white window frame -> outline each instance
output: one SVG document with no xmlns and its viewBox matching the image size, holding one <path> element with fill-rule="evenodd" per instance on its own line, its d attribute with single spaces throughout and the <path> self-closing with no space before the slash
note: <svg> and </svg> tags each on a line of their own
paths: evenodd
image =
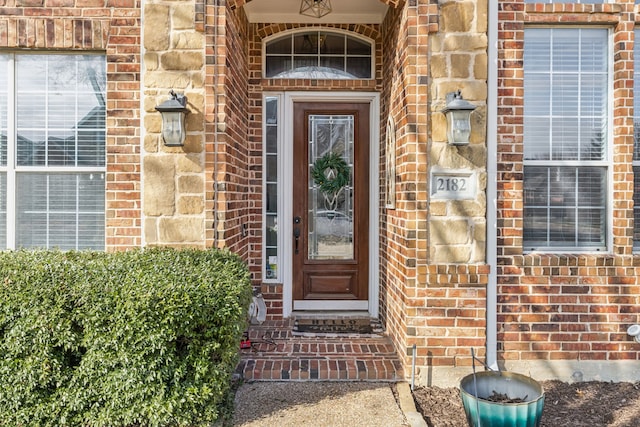
<svg viewBox="0 0 640 427">
<path fill-rule="evenodd" d="M 262 185 L 264 190 L 262 193 L 262 236 L 264 236 L 262 243 L 262 282 L 275 284 L 283 282 L 283 252 L 284 244 L 282 216 L 284 205 L 283 183 L 282 174 L 285 166 L 283 150 L 284 143 L 283 140 L 284 129 L 283 131 L 285 117 L 284 115 L 283 94 L 264 92 L 262 98 L 262 123 L 263 147 L 262 154 L 263 174 Z M 267 98 L 277 98 L 277 172 L 276 189 L 277 195 L 277 211 L 275 217 L 278 225 L 277 238 L 277 252 L 278 256 L 277 269 L 277 276 L 273 278 L 267 278 L 267 209 L 267 176 L 266 172 L 267 158 L 266 146 L 267 142 L 266 103 Z"/>
<path fill-rule="evenodd" d="M 318 27 L 304 27 L 285 31 L 269 36 L 263 39 L 262 44 L 262 77 L 268 79 L 278 79 L 278 77 L 267 77 L 266 74 L 267 45 L 272 42 L 289 37 L 292 41 L 297 34 L 303 33 L 316 32 L 335 34 L 359 40 L 369 45 L 370 49 L 371 69 L 369 78 L 362 78 L 362 80 L 371 80 L 375 79 L 375 66 L 376 62 L 375 49 L 375 40 L 367 37 L 344 30 L 332 28 Z M 345 59 L 349 57 L 346 52 L 342 55 Z M 291 56 L 292 62 L 294 55 L 292 48 Z M 310 76 L 309 78 L 320 79 L 320 78 Z M 353 78 L 350 80 L 361 80 L 358 78 Z M 319 58 L 320 54 L 316 54 Z"/>
<path fill-rule="evenodd" d="M 526 246 L 523 240 L 523 253 L 535 253 L 539 252 L 552 253 L 610 253 L 613 243 L 612 223 L 613 213 L 612 199 L 613 189 L 613 109 L 614 105 L 613 94 L 613 82 L 612 73 L 614 65 L 613 42 L 613 33 L 610 27 L 600 26 L 561 26 L 557 25 L 548 27 L 526 27 L 525 30 L 539 28 L 564 29 L 605 29 L 608 33 L 607 37 L 608 55 L 607 62 L 608 70 L 607 89 L 609 94 L 607 107 L 608 111 L 607 126 L 606 159 L 599 161 L 571 161 L 556 161 L 552 163 L 545 161 L 523 160 L 523 169 L 527 166 L 583 166 L 606 167 L 605 175 L 607 180 L 606 187 L 605 216 L 604 247 L 576 246 L 552 246 L 530 247 Z M 523 199 L 523 211 L 527 202 Z M 524 184 L 524 169 L 523 171 L 523 186 Z"/>
<path fill-rule="evenodd" d="M 370 132 L 369 165 L 370 181 L 368 185 L 370 197 L 369 208 L 369 294 L 366 309 L 371 317 L 379 317 L 379 253 L 379 207 L 380 199 L 379 176 L 380 132 L 379 126 L 380 108 L 380 94 L 371 92 L 263 92 L 263 110 L 266 106 L 265 101 L 266 97 L 278 97 L 279 106 L 278 115 L 279 124 L 278 135 L 278 178 L 277 189 L 279 197 L 278 202 L 278 280 L 265 280 L 266 268 L 263 264 L 263 283 L 277 283 L 283 286 L 283 317 L 288 318 L 293 314 L 292 271 L 292 263 L 293 251 L 291 242 L 293 230 L 292 205 L 293 183 L 293 123 L 290 119 L 293 115 L 294 102 L 368 102 L 370 106 Z M 332 310 L 354 310 L 350 302 L 333 303 Z M 265 237 L 266 223 L 266 214 L 265 191 L 263 191 L 262 230 Z M 265 239 L 263 238 L 262 260 L 266 257 Z M 324 309 L 324 307 L 307 307 L 306 309 Z M 263 173 L 263 185 L 267 181 Z M 263 119 L 263 132 L 265 128 Z"/>
<path fill-rule="evenodd" d="M 7 196 L 6 205 L 6 225 L 0 223 L 0 227 L 6 226 L 6 249 L 16 249 L 17 200 L 19 196 L 17 190 L 17 175 L 25 172 L 50 174 L 63 173 L 75 174 L 90 173 L 99 173 L 105 175 L 105 188 L 106 186 L 106 158 L 104 166 L 23 166 L 17 165 L 16 158 L 17 98 L 17 93 L 16 89 L 17 83 L 15 70 L 16 56 L 28 56 L 30 53 L 8 51 L 1 54 L 9 56 L 7 75 L 8 73 L 8 88 L 7 141 L 7 165 L 0 165 L 0 172 L 6 173 L 7 186 L 6 191 Z M 49 53 L 53 55 L 63 55 L 67 54 L 71 56 L 82 55 L 105 55 L 91 52 L 59 52 L 34 52 L 33 54 L 41 55 Z M 106 249 L 106 228 L 105 233 L 102 250 Z M 106 143 L 106 117 L 105 119 L 105 145 Z M 106 205 L 106 187 L 105 189 L 105 207 Z M 106 227 L 106 211 L 104 218 Z"/>
</svg>

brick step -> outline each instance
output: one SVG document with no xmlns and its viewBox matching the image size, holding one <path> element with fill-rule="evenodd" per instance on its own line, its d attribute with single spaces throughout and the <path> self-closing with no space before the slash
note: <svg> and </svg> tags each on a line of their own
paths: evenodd
<svg viewBox="0 0 640 427">
<path fill-rule="evenodd" d="M 236 369 L 236 374 L 247 381 L 339 381 L 344 380 L 365 381 L 399 381 L 404 379 L 402 365 L 389 338 L 383 335 L 370 336 L 346 335 L 312 336 L 306 335 L 301 336 L 293 333 L 291 322 L 277 321 L 251 326 L 248 332 L 251 348 L 241 349 L 241 360 Z"/>
</svg>

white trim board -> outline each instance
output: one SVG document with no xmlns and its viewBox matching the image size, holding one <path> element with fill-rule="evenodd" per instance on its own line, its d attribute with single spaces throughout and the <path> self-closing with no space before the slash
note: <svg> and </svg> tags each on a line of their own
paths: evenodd
<svg viewBox="0 0 640 427">
<path fill-rule="evenodd" d="M 369 164 L 370 168 L 369 191 L 370 196 L 369 205 L 369 278 L 368 301 L 342 301 L 337 309 L 352 310 L 367 310 L 371 317 L 377 318 L 379 314 L 379 209 L 379 166 L 380 140 L 380 109 L 379 93 L 363 92 L 284 92 L 283 125 L 284 129 L 282 153 L 282 178 L 283 182 L 282 193 L 282 221 L 281 228 L 284 238 L 282 247 L 283 267 L 283 318 L 291 317 L 294 307 L 292 283 L 293 272 L 292 263 L 287 261 L 292 259 L 291 237 L 293 232 L 292 204 L 293 184 L 293 107 L 295 102 L 368 102 L 370 106 L 370 131 Z M 295 305 L 295 310 L 321 310 L 330 301 L 298 301 Z"/>
</svg>

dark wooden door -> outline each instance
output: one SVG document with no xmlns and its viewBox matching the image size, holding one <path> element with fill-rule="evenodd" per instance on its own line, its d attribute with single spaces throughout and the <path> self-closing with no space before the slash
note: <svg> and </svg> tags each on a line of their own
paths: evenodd
<svg viewBox="0 0 640 427">
<path fill-rule="evenodd" d="M 359 103 L 294 103 L 294 130 L 293 235 L 293 300 L 367 300 L 368 296 L 369 160 L 369 104 Z"/>
</svg>

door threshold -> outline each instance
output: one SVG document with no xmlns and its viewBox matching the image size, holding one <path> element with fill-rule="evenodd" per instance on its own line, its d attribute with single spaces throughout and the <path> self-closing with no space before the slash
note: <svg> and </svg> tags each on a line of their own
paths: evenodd
<svg viewBox="0 0 640 427">
<path fill-rule="evenodd" d="M 303 310 L 298 310 L 291 312 L 291 317 L 294 318 L 298 317 L 318 319 L 364 319 L 362 318 L 371 319 L 375 319 L 368 311 L 354 310 L 309 310 L 311 311 Z"/>
<path fill-rule="evenodd" d="M 365 300 L 293 300 L 293 312 L 302 311 L 317 312 L 326 311 L 357 311 L 368 312 L 369 308 L 369 301 Z"/>
</svg>

